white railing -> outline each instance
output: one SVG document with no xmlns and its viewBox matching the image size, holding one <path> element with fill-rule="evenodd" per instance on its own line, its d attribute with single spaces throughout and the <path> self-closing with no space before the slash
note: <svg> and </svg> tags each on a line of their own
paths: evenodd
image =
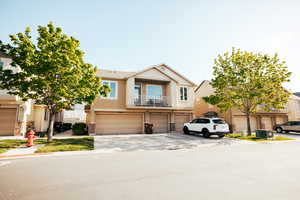
<svg viewBox="0 0 300 200">
<path fill-rule="evenodd" d="M 138 95 L 140 96 L 135 96 L 133 100 L 133 104 L 136 106 L 141 106 L 158 107 L 166 107 L 170 106 L 168 101 L 169 99 L 169 97 L 167 96 L 154 96 L 142 95 Z"/>
</svg>

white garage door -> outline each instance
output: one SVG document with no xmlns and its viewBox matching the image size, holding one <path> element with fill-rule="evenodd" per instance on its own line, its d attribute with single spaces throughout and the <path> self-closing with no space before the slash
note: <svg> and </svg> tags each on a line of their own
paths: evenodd
<svg viewBox="0 0 300 200">
<path fill-rule="evenodd" d="M 164 113 L 151 113 L 150 116 L 150 123 L 154 124 L 153 125 L 153 132 L 156 133 L 163 133 L 168 132 L 168 114 Z"/>
<path fill-rule="evenodd" d="M 96 133 L 99 134 L 138 134 L 142 133 L 143 121 L 142 123 L 143 118 L 141 113 L 125 113 L 123 114 L 97 114 L 96 117 Z"/>
<path fill-rule="evenodd" d="M 16 113 L 17 109 L 13 108 L 0 108 L 0 135 L 14 135 L 15 124 L 16 118 Z"/>
<path fill-rule="evenodd" d="M 190 121 L 190 116 L 187 112 L 187 114 L 176 114 L 175 117 L 175 130 L 178 132 L 182 132 L 183 126 L 183 124 Z"/>
</svg>

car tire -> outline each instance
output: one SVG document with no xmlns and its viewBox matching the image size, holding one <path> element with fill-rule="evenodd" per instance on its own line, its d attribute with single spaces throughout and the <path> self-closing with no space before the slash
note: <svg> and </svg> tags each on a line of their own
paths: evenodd
<svg viewBox="0 0 300 200">
<path fill-rule="evenodd" d="M 276 127 L 276 132 L 278 133 L 282 133 L 283 132 L 282 128 L 278 127 L 277 129 Z"/>
<path fill-rule="evenodd" d="M 219 138 L 222 138 L 226 135 L 218 135 Z"/>
<path fill-rule="evenodd" d="M 207 129 L 203 129 L 202 131 L 203 137 L 208 138 L 210 137 L 210 134 L 208 130 Z"/>
<path fill-rule="evenodd" d="M 183 129 L 184 134 L 190 134 L 190 131 L 189 131 L 188 127 L 185 126 Z"/>
</svg>

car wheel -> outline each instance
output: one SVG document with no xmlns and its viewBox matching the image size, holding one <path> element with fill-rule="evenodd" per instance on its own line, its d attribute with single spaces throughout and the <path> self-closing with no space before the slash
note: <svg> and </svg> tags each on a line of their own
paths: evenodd
<svg viewBox="0 0 300 200">
<path fill-rule="evenodd" d="M 210 134 L 208 130 L 207 129 L 203 129 L 202 131 L 203 135 L 205 138 L 209 138 L 210 136 Z"/>
<path fill-rule="evenodd" d="M 219 138 L 222 138 L 226 135 L 218 135 Z"/>
<path fill-rule="evenodd" d="M 278 133 L 282 133 L 283 129 L 282 131 L 282 128 L 278 127 L 277 129 L 276 127 L 276 132 Z"/>
<path fill-rule="evenodd" d="M 190 134 L 188 127 L 185 126 L 183 129 L 184 134 Z"/>
</svg>

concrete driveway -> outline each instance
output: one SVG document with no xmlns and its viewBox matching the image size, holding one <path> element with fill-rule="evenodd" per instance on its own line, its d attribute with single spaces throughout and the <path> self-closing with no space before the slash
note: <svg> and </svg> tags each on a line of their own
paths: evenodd
<svg viewBox="0 0 300 200">
<path fill-rule="evenodd" d="M 241 142 L 236 140 L 225 138 L 219 139 L 218 137 L 204 138 L 200 136 L 189 135 L 185 135 L 181 133 L 168 133 L 164 134 L 142 135 L 135 135 L 113 136 L 95 136 L 95 150 L 110 152 L 119 151 L 156 150 L 167 150 L 188 149 L 195 148 L 200 146 L 217 145 L 230 145 L 234 143 Z"/>
</svg>

